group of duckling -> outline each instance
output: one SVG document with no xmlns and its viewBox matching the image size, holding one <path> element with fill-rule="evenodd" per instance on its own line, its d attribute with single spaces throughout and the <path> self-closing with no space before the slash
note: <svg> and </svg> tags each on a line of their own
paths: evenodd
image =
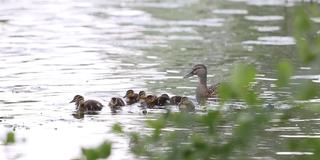
<svg viewBox="0 0 320 160">
<path fill-rule="evenodd" d="M 146 108 L 153 109 L 157 109 L 166 108 L 162 106 L 171 105 L 178 105 L 180 111 L 193 112 L 195 111 L 195 107 L 192 101 L 191 101 L 186 97 L 177 96 L 173 96 L 170 98 L 167 94 L 163 94 L 158 97 L 154 95 L 147 95 L 145 91 L 141 91 L 138 93 L 136 93 L 132 90 L 128 90 L 123 98 L 125 98 L 125 102 L 119 97 L 112 97 L 108 105 L 112 112 L 116 112 L 126 105 L 131 105 L 139 102 L 141 108 L 146 109 Z M 199 81 L 196 91 L 196 99 L 198 104 L 202 105 L 206 104 L 207 98 L 215 98 L 217 95 L 217 90 L 220 84 L 216 84 L 208 87 L 207 84 L 207 69 L 205 65 L 201 64 L 194 65 L 192 68 L 183 78 L 188 78 L 195 75 L 198 77 Z M 75 102 L 77 112 L 82 113 L 94 112 L 99 111 L 103 108 L 103 105 L 99 102 L 95 100 L 84 100 L 83 96 L 77 94 L 70 103 Z"/>
<path fill-rule="evenodd" d="M 108 104 L 110 108 L 112 113 L 115 113 L 120 110 L 126 105 L 132 105 L 138 102 L 138 106 L 142 108 L 143 109 L 143 113 L 147 113 L 145 109 L 165 109 L 165 106 L 172 105 L 178 105 L 180 111 L 187 112 L 194 112 L 195 110 L 195 106 L 192 101 L 191 101 L 186 97 L 177 96 L 173 96 L 170 98 L 168 94 L 163 94 L 159 96 L 153 95 L 147 95 L 145 91 L 141 91 L 138 93 L 136 93 L 132 90 L 128 90 L 123 98 L 125 98 L 125 103 L 122 98 L 118 97 L 112 97 Z M 73 99 L 70 103 L 75 103 L 76 107 L 76 111 L 80 113 L 93 113 L 99 111 L 101 111 L 104 106 L 99 102 L 95 100 L 84 100 L 84 97 L 80 95 L 75 95 Z"/>
</svg>

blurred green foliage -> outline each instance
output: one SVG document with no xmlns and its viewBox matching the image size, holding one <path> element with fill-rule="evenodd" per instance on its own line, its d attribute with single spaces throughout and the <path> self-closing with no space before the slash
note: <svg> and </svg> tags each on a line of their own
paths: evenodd
<svg viewBox="0 0 320 160">
<path fill-rule="evenodd" d="M 5 138 L 4 143 L 6 145 L 15 143 L 16 139 L 15 141 L 15 133 L 13 132 L 8 132 L 6 136 L 6 140 Z"/>
<path fill-rule="evenodd" d="M 251 83 L 254 82 L 254 77 L 255 79 L 256 72 L 255 68 L 251 65 L 239 64 L 233 71 L 232 73 L 230 82 L 223 82 L 219 88 L 218 93 L 219 93 L 219 97 L 223 103 L 224 102 L 230 100 L 243 100 L 249 105 L 254 105 L 258 103 L 258 101 L 256 93 L 251 88 Z"/>
<path fill-rule="evenodd" d="M 301 6 L 297 7 L 295 14 L 294 25 L 294 34 L 297 45 L 299 52 L 300 59 L 301 59 L 303 63 L 308 64 L 315 62 L 319 63 L 319 60 L 316 59 L 319 57 L 320 51 L 320 37 L 318 33 L 317 34 L 317 29 L 313 26 L 317 26 L 311 21 L 310 17 L 317 16 L 319 16 L 318 8 L 317 4 L 312 6 Z"/>
<path fill-rule="evenodd" d="M 112 131 L 116 133 L 123 133 L 123 130 L 120 124 L 121 123 L 117 123 L 112 126 Z"/>
<path fill-rule="evenodd" d="M 109 157 L 111 153 L 111 143 L 107 142 L 103 142 L 102 144 L 95 148 L 82 148 L 82 154 L 86 159 L 87 160 L 93 160 L 105 158 Z"/>
<path fill-rule="evenodd" d="M 256 72 L 254 65 L 240 64 L 232 71 L 229 81 L 223 82 L 218 89 L 221 107 L 227 102 L 232 102 L 236 101 L 245 102 L 247 108 L 243 110 L 224 112 L 221 110 L 209 111 L 205 114 L 175 113 L 170 112 L 160 115 L 158 119 L 146 121 L 147 127 L 152 129 L 152 133 L 139 133 L 135 132 L 126 134 L 130 137 L 130 146 L 132 153 L 147 159 L 164 160 L 192 160 L 197 159 L 201 160 L 214 159 L 250 159 L 252 155 L 247 149 L 256 147 L 258 142 L 264 138 L 262 133 L 272 118 L 277 117 L 281 123 L 285 123 L 298 112 L 305 108 L 310 109 L 311 112 L 320 111 L 320 105 L 307 103 L 295 103 L 296 100 L 303 100 L 306 102 L 314 98 L 319 98 L 320 89 L 319 84 L 309 81 L 300 82 L 298 86 L 291 83 L 291 78 L 294 74 L 297 67 L 292 64 L 288 59 L 282 59 L 275 68 L 277 72 L 276 90 L 283 88 L 289 89 L 293 96 L 288 98 L 293 104 L 290 109 L 284 110 L 280 116 L 269 110 L 263 107 L 266 103 L 262 100 L 258 98 L 259 90 L 254 88 Z M 294 35 L 301 60 L 305 66 L 306 65 L 319 62 L 318 58 L 320 51 L 320 39 L 310 18 L 316 9 L 302 6 L 297 8 L 294 24 Z M 308 139 L 298 139 L 290 140 L 285 144 L 285 148 L 291 151 L 301 151 L 312 152 L 312 155 L 308 155 L 307 159 L 319 159 L 320 153 L 320 140 Z M 105 142 L 103 145 L 95 149 L 83 149 L 83 154 L 89 159 L 94 159 L 103 157 L 107 157 L 110 153 L 111 145 Z M 124 133 L 120 124 L 115 124 L 111 129 L 117 133 Z M 228 129 L 220 126 L 230 126 Z M 107 154 L 102 154 L 105 150 Z"/>
<path fill-rule="evenodd" d="M 240 101 L 247 103 L 247 109 L 237 112 L 230 112 L 226 113 L 219 110 L 215 111 L 210 111 L 206 114 L 202 115 L 196 115 L 184 113 L 168 113 L 158 118 L 160 119 L 147 121 L 147 126 L 153 129 L 152 134 L 143 134 L 135 133 L 129 134 L 133 143 L 131 149 L 136 155 L 149 157 L 148 159 L 164 160 L 175 159 L 184 159 L 188 160 L 199 159 L 235 159 L 249 159 L 251 155 L 247 150 L 251 147 L 256 146 L 258 141 L 264 138 L 262 133 L 266 125 L 270 122 L 271 118 L 278 117 L 274 113 L 262 107 L 265 103 L 258 97 L 259 93 L 259 89 L 254 89 L 256 70 L 253 65 L 243 64 L 239 64 L 231 73 L 230 80 L 222 83 L 219 88 L 219 96 L 222 106 L 226 102 Z M 304 64 L 316 63 L 320 49 L 319 36 L 315 35 L 315 31 L 306 8 L 297 8 L 296 17 L 294 23 L 296 29 L 294 33 L 301 60 Z M 290 101 L 301 100 L 307 101 L 313 98 L 319 97 L 319 85 L 311 81 L 300 82 L 298 86 L 291 84 L 291 77 L 294 75 L 296 66 L 287 59 L 282 59 L 275 68 L 277 72 L 276 90 L 285 87 L 291 91 L 295 96 L 289 99 Z M 320 152 L 320 146 L 318 141 L 303 140 L 303 141 L 289 141 L 286 148 L 293 150 L 297 148 L 310 151 L 315 154 L 308 158 L 317 159 Z M 308 104 L 293 104 L 292 108 L 288 109 L 278 118 L 283 122 L 287 121 Z M 230 129 L 226 131 L 219 126 L 231 125 Z M 163 131 L 168 128 L 171 131 Z"/>
<path fill-rule="evenodd" d="M 278 87 L 283 87 L 288 86 L 290 78 L 293 74 L 294 70 L 292 65 L 293 64 L 289 62 L 291 61 L 285 60 L 284 59 L 280 61 L 277 67 L 277 83 L 276 83 Z"/>
</svg>

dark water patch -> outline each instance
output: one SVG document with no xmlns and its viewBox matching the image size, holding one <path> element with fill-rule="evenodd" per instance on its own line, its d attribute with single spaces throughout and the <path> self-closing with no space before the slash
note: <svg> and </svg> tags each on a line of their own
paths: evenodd
<svg viewBox="0 0 320 160">
<path fill-rule="evenodd" d="M 20 101 L 4 101 L 4 104 L 13 104 L 26 103 L 34 103 L 39 102 L 41 101 L 33 100 L 22 100 Z"/>
<path fill-rule="evenodd" d="M 0 119 L 13 119 L 15 117 L 11 116 L 0 116 Z"/>
</svg>

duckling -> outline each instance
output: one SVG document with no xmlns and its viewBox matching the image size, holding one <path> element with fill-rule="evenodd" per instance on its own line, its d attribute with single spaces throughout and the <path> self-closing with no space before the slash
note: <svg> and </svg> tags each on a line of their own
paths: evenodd
<svg viewBox="0 0 320 160">
<path fill-rule="evenodd" d="M 145 103 L 147 108 L 152 108 L 150 109 L 154 108 L 157 102 L 157 96 L 152 95 L 148 95 L 145 100 Z"/>
<path fill-rule="evenodd" d="M 87 100 L 85 101 L 83 97 L 83 96 L 80 95 L 76 95 L 70 103 L 71 103 L 75 102 L 76 106 L 76 110 L 81 113 L 96 111 L 101 111 L 101 110 L 103 107 L 103 105 L 99 102 L 95 100 Z"/>
<path fill-rule="evenodd" d="M 219 84 L 217 84 L 213 85 L 208 88 L 207 85 L 207 69 L 205 65 L 201 64 L 196 64 L 198 65 L 193 66 L 192 70 L 182 78 L 187 78 L 193 76 L 193 75 L 197 75 L 199 79 L 199 81 L 198 85 L 196 89 L 196 98 L 197 102 L 201 105 L 204 105 L 206 102 L 208 98 L 216 98 L 218 93 L 217 92 Z"/>
<path fill-rule="evenodd" d="M 75 95 L 73 99 L 70 103 L 75 102 L 76 110 L 78 110 L 79 106 L 79 102 L 81 102 L 77 100 L 82 98 L 82 99 L 84 98 L 80 95 Z"/>
<path fill-rule="evenodd" d="M 144 91 L 140 91 L 138 95 L 138 101 L 141 103 L 145 102 L 146 96 L 146 92 Z"/>
<path fill-rule="evenodd" d="M 161 96 L 156 99 L 156 105 L 159 106 L 164 106 L 169 104 L 170 98 L 167 94 L 162 94 Z"/>
<path fill-rule="evenodd" d="M 180 102 L 182 97 L 180 96 L 174 96 L 170 98 L 170 104 L 173 105 L 178 105 Z"/>
<path fill-rule="evenodd" d="M 180 111 L 183 112 L 194 112 L 195 110 L 195 105 L 191 102 L 193 101 L 190 101 L 187 97 L 183 97 L 182 96 L 181 101 L 178 106 Z"/>
<path fill-rule="evenodd" d="M 122 98 L 126 98 L 126 101 L 127 105 L 130 105 L 135 103 L 139 101 L 138 100 L 139 95 L 132 90 L 127 90 L 126 95 Z"/>
<path fill-rule="evenodd" d="M 125 104 L 123 100 L 121 98 L 117 97 L 112 97 L 111 100 L 108 105 L 113 113 L 117 112 L 115 111 L 117 110 L 121 110 L 121 107 L 124 106 L 125 106 Z"/>
</svg>

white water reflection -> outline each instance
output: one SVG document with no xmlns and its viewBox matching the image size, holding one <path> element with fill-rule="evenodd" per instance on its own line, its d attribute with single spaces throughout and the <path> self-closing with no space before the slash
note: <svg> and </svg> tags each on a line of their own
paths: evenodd
<svg viewBox="0 0 320 160">
<path fill-rule="evenodd" d="M 293 76 L 292 79 L 308 79 L 314 81 L 312 82 L 320 83 L 320 75 L 295 75 L 297 76 Z"/>
<path fill-rule="evenodd" d="M 218 14 L 234 15 L 243 15 L 248 14 L 248 11 L 247 10 L 237 9 L 216 9 L 212 11 L 213 13 Z"/>
<path fill-rule="evenodd" d="M 315 153 L 309 152 L 276 152 L 277 155 L 284 155 L 288 156 L 299 155 L 312 155 Z"/>
<path fill-rule="evenodd" d="M 320 17 L 312 17 L 311 20 L 316 23 L 320 23 Z"/>
<path fill-rule="evenodd" d="M 259 32 L 270 32 L 279 31 L 281 28 L 278 26 L 254 26 L 250 28 L 257 30 Z"/>
<path fill-rule="evenodd" d="M 252 15 L 247 15 L 249 16 L 245 16 L 246 21 L 247 20 L 254 21 L 259 21 L 257 22 L 262 21 L 280 21 L 284 19 L 284 18 L 283 16 L 273 15 L 256 16 Z"/>
<path fill-rule="evenodd" d="M 257 40 L 253 40 L 243 41 L 242 44 L 249 45 L 247 44 L 254 45 L 295 45 L 295 40 L 291 37 L 274 36 L 271 36 L 267 37 L 258 37 L 258 39 Z"/>
</svg>

